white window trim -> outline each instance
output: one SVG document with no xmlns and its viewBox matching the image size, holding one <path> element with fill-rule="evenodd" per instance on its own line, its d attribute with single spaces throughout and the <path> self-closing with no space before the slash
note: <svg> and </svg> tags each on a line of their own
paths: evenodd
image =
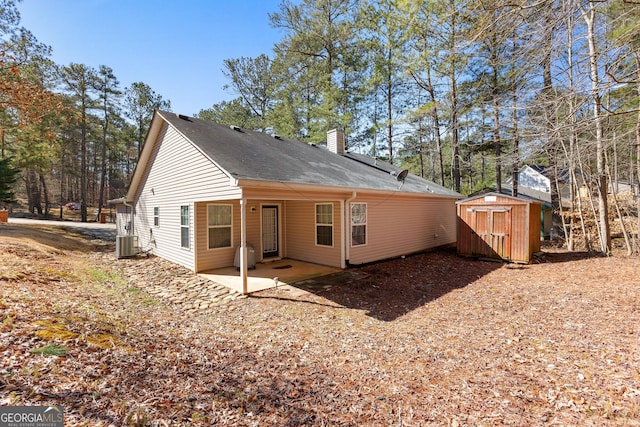
<svg viewBox="0 0 640 427">
<path fill-rule="evenodd" d="M 208 251 L 212 251 L 227 250 L 234 247 L 233 234 L 233 204 L 227 204 L 211 203 L 207 204 L 206 211 L 207 249 Z M 231 221 L 230 225 L 218 226 L 210 226 L 208 222 L 209 216 L 208 212 L 210 206 L 229 206 L 231 209 L 230 218 L 231 216 Z M 230 229 L 230 246 L 226 247 L 222 247 L 210 248 L 209 228 L 227 228 L 228 226 Z"/>
<path fill-rule="evenodd" d="M 366 202 L 352 202 L 350 208 L 350 226 L 351 226 L 349 238 L 351 243 L 351 247 L 362 247 L 368 245 L 368 229 L 369 231 L 368 222 L 368 206 Z M 353 223 L 352 214 L 352 210 L 353 205 L 357 205 L 358 204 L 365 205 L 365 212 L 366 218 L 364 223 L 360 223 L 356 224 Z M 353 245 L 353 226 L 361 226 L 363 225 L 365 226 L 365 243 L 361 244 Z"/>
<path fill-rule="evenodd" d="M 334 209 L 334 205 L 332 201 L 327 203 L 315 203 L 314 208 L 314 234 L 315 246 L 319 247 L 330 248 L 334 247 L 335 236 L 334 217 L 335 216 Z M 332 220 L 331 224 L 319 223 L 317 221 L 317 207 L 321 205 L 331 205 L 331 220 Z M 324 245 L 318 243 L 318 236 L 317 227 L 320 226 L 331 226 L 331 237 L 332 245 Z"/>
<path fill-rule="evenodd" d="M 189 204 L 181 204 L 180 207 L 179 217 L 180 231 L 179 240 L 180 238 L 180 247 L 182 250 L 189 251 L 191 250 L 191 227 L 192 221 L 191 217 L 192 209 Z M 187 227 L 188 231 L 188 246 L 182 246 L 182 229 Z M 182 207 L 186 207 L 188 211 L 187 218 L 188 222 L 187 226 L 182 224 Z"/>
</svg>

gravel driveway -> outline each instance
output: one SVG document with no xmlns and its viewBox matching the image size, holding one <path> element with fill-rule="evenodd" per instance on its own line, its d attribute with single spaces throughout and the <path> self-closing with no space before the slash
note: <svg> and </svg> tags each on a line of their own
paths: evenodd
<svg viewBox="0 0 640 427">
<path fill-rule="evenodd" d="M 114 242 L 116 237 L 116 226 L 112 223 L 87 222 L 85 223 L 81 222 L 67 221 L 45 220 L 24 218 L 17 218 L 9 217 L 9 224 L 43 225 L 50 226 L 68 227 L 77 229 L 83 233 L 95 239 L 98 239 L 109 242 Z"/>
</svg>

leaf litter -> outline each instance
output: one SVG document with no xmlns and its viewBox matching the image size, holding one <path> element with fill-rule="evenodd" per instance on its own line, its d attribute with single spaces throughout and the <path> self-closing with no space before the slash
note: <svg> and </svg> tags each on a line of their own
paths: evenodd
<svg viewBox="0 0 640 427">
<path fill-rule="evenodd" d="M 152 285 L 176 275 L 189 273 L 159 258 L 117 261 L 110 252 L 51 254 L 22 242 L 2 242 L 0 260 L 5 272 L 0 279 L 0 405 L 63 405 L 67 425 L 193 425 L 284 426 L 317 425 L 357 426 L 640 425 L 640 259 L 621 256 L 601 258 L 550 250 L 534 264 L 519 267 L 460 258 L 450 251 L 438 251 L 361 267 L 350 283 L 298 292 L 269 290 L 207 310 L 186 311 L 145 291 L 145 278 Z"/>
</svg>

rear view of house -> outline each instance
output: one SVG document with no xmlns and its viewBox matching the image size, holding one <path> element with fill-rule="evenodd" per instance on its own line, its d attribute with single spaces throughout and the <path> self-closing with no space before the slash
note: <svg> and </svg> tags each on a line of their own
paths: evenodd
<svg viewBox="0 0 640 427">
<path fill-rule="evenodd" d="M 327 148 L 297 141 L 166 112 L 156 111 L 126 197 L 117 201 L 117 226 L 119 235 L 135 236 L 138 247 L 198 272 L 233 265 L 239 255 L 240 275 L 245 275 L 250 262 L 263 262 L 286 258 L 343 268 L 350 264 L 366 263 L 454 243 L 456 239 L 456 217 L 455 202 L 459 194 L 372 158 L 346 151 L 344 134 L 336 129 L 328 133 Z"/>
</svg>

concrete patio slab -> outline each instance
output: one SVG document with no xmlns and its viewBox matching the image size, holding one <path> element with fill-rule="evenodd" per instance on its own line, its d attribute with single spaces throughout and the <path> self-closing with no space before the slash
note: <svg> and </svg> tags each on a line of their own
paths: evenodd
<svg viewBox="0 0 640 427">
<path fill-rule="evenodd" d="M 293 283 L 310 279 L 342 271 L 338 268 L 325 266 L 289 259 L 285 259 L 276 261 L 264 263 L 257 263 L 255 269 L 248 270 L 248 293 L 258 292 L 267 289 L 274 288 L 276 284 L 275 278 L 278 277 L 278 287 L 286 286 Z M 199 273 L 199 275 L 213 281 L 237 292 L 242 292 L 242 283 L 238 269 L 234 267 L 228 267 Z"/>
</svg>

